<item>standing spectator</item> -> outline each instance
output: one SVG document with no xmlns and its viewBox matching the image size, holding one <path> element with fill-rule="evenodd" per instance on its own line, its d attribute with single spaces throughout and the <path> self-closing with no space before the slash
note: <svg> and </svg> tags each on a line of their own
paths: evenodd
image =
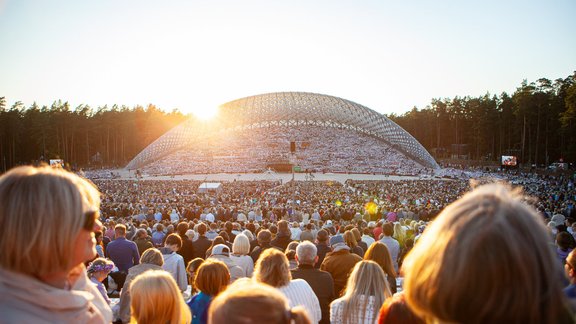
<svg viewBox="0 0 576 324">
<path fill-rule="evenodd" d="M 397 291 L 396 276 L 397 276 L 393 266 L 392 259 L 386 245 L 380 242 L 377 242 L 370 246 L 370 247 L 364 256 L 364 260 L 370 260 L 375 262 L 381 267 L 385 274 L 388 284 L 389 289 L 392 294 L 395 294 Z"/>
<path fill-rule="evenodd" d="M 124 286 L 120 293 L 119 312 L 119 317 L 122 323 L 129 323 L 131 318 L 130 305 L 131 298 L 130 287 L 131 283 L 136 277 L 149 270 L 162 270 L 162 266 L 164 262 L 161 252 L 155 248 L 145 250 L 141 257 L 141 263 L 129 269 Z"/>
<path fill-rule="evenodd" d="M 178 254 L 182 256 L 184 260 L 184 264 L 186 265 L 193 259 L 194 253 L 193 248 L 193 244 L 189 237 L 185 234 L 188 230 L 189 226 L 187 222 L 182 222 L 177 225 L 177 235 L 181 238 L 182 242 L 182 247 L 178 250 Z"/>
<path fill-rule="evenodd" d="M 312 229 L 313 225 L 311 223 L 307 223 L 309 224 L 306 224 L 304 231 L 301 232 L 300 237 L 300 241 L 308 241 L 313 242 L 314 240 L 314 233 L 312 233 Z"/>
<path fill-rule="evenodd" d="M 145 229 L 140 228 L 136 233 L 136 238 L 134 242 L 136 243 L 138 249 L 139 255 L 142 255 L 144 252 L 146 250 L 154 247 L 152 242 Z"/>
<path fill-rule="evenodd" d="M 359 246 L 355 237 L 351 230 L 347 230 L 349 231 L 345 231 L 344 236 L 343 235 L 346 245 L 351 248 L 350 249 L 351 252 L 361 257 L 361 259 L 364 255 L 364 250 Z"/>
<path fill-rule="evenodd" d="M 116 239 L 108 244 L 106 251 L 108 258 L 112 260 L 118 269 L 118 272 L 111 273 L 110 275 L 118 285 L 118 289 L 121 290 L 124 284 L 125 279 L 129 269 L 133 266 L 139 264 L 140 255 L 139 254 L 138 249 L 135 243 L 126 239 L 126 227 L 122 223 L 115 226 L 115 235 Z"/>
<path fill-rule="evenodd" d="M 67 323 L 77 322 L 88 323 L 110 323 L 112 319 L 112 312 L 95 285 L 89 281 L 83 264 L 96 256 L 94 232 L 102 229 L 98 216 L 100 205 L 100 193 L 91 183 L 69 172 L 49 167 L 18 167 L 12 169 L 0 177 L 0 221 L 2 228 L 0 239 L 0 321 L 8 323 L 40 323 L 44 322 Z"/>
<path fill-rule="evenodd" d="M 264 283 L 276 288 L 286 296 L 290 303 L 290 307 L 303 306 L 311 317 L 312 323 L 318 323 L 321 318 L 321 312 L 318 299 L 310 286 L 305 280 L 299 279 L 292 280 L 287 258 L 283 253 L 275 249 L 268 249 L 263 252 L 255 266 L 254 275 L 254 280 L 261 283 Z"/>
<path fill-rule="evenodd" d="M 362 248 L 363 253 L 362 254 L 363 257 L 364 253 L 368 250 L 368 246 L 370 246 L 362 240 L 362 236 L 358 228 L 354 227 L 351 231 L 355 238 L 358 246 L 361 248 Z"/>
<path fill-rule="evenodd" d="M 329 237 L 328 233 L 326 230 L 322 229 L 317 233 L 317 242 L 316 244 L 318 260 L 315 265 L 315 268 L 320 268 L 321 264 L 322 264 L 327 253 L 331 252 L 331 249 L 328 243 Z"/>
<path fill-rule="evenodd" d="M 315 268 L 314 264 L 318 261 L 317 250 L 315 245 L 307 241 L 302 241 L 296 249 L 296 259 L 298 263 L 297 269 L 291 270 L 292 278 L 305 280 L 311 287 L 318 299 L 320 306 L 322 317 L 320 323 L 330 323 L 329 318 L 329 305 L 335 299 L 334 284 L 331 274 L 329 273 Z"/>
<path fill-rule="evenodd" d="M 157 223 L 155 227 L 155 229 L 152 234 L 152 241 L 155 247 L 160 247 L 164 244 L 164 240 L 166 235 L 164 232 L 164 227 L 161 223 Z"/>
<path fill-rule="evenodd" d="M 180 216 L 176 209 L 172 209 L 172 211 L 170 215 L 170 222 L 173 224 L 175 224 L 179 222 L 180 218 Z"/>
<path fill-rule="evenodd" d="M 284 220 L 282 220 L 278 222 L 278 232 L 275 238 L 271 241 L 271 245 L 276 247 L 280 249 L 281 251 L 285 251 L 288 245 L 291 241 L 291 232 L 288 226 L 288 222 Z"/>
<path fill-rule="evenodd" d="M 391 236 L 394 234 L 394 229 L 392 223 L 385 223 L 382 227 L 383 238 L 379 241 L 386 245 L 391 255 L 395 271 L 398 272 L 398 258 L 400 250 L 400 246 L 398 241 Z"/>
<path fill-rule="evenodd" d="M 331 274 L 334 281 L 334 289 L 338 297 L 343 293 L 350 272 L 356 264 L 363 259 L 357 255 L 350 252 L 350 248 L 345 244 L 342 236 L 338 235 L 331 237 L 330 242 L 332 253 L 327 254 L 320 268 L 320 269 L 328 272 Z"/>
<path fill-rule="evenodd" d="M 261 230 L 258 234 L 257 236 L 258 246 L 254 248 L 250 255 L 254 262 L 255 264 L 259 258 L 261 253 L 266 250 L 270 248 L 274 248 L 270 245 L 272 235 L 270 231 L 268 230 Z"/>
<path fill-rule="evenodd" d="M 253 272 L 254 264 L 252 258 L 248 254 L 250 250 L 250 243 L 248 237 L 244 234 L 240 234 L 235 237 L 232 249 L 233 252 L 230 256 L 234 263 L 241 268 L 243 273 L 243 277 L 251 277 Z"/>
<path fill-rule="evenodd" d="M 244 277 L 244 271 L 238 266 L 234 262 L 230 257 L 230 250 L 228 246 L 224 244 L 218 244 L 212 248 L 212 251 L 209 259 L 218 260 L 226 265 L 230 275 L 229 282 L 233 282 L 238 279 Z"/>
<path fill-rule="evenodd" d="M 386 298 L 391 297 L 385 277 L 384 273 L 378 264 L 372 261 L 361 261 L 355 265 L 349 277 L 344 295 L 340 298 L 335 300 L 330 306 L 330 320 L 331 324 L 348 323 L 373 324 L 378 317 L 379 311 Z"/>
<path fill-rule="evenodd" d="M 207 228 L 207 227 L 204 223 L 200 223 L 197 228 L 198 234 L 198 238 L 197 240 L 193 242 L 193 252 L 194 258 L 200 258 L 205 259 L 206 257 L 206 252 L 213 242 L 205 236 Z"/>
<path fill-rule="evenodd" d="M 183 257 L 176 253 L 181 248 L 182 242 L 179 236 L 173 233 L 169 235 L 166 239 L 164 248 L 160 249 L 164 260 L 163 269 L 172 275 L 178 286 L 181 292 L 186 291 L 188 283 L 187 279 L 187 275 L 184 262 Z"/>
<path fill-rule="evenodd" d="M 204 324 L 208 322 L 208 310 L 212 301 L 220 292 L 224 291 L 230 282 L 230 275 L 227 266 L 220 261 L 213 259 L 207 259 L 198 268 L 194 281 L 194 286 L 198 293 L 192 297 L 188 304 L 192 314 L 192 324 Z"/>
<path fill-rule="evenodd" d="M 131 283 L 130 288 L 132 297 L 131 301 L 132 319 L 137 323 L 190 323 L 192 318 L 189 307 L 185 303 L 172 276 L 164 271 L 159 271 L 151 270 L 139 276 Z"/>
<path fill-rule="evenodd" d="M 364 235 L 363 233 L 361 240 L 369 247 L 375 242 L 375 239 L 370 235 L 371 231 L 369 228 L 365 228 L 363 231 Z"/>
</svg>

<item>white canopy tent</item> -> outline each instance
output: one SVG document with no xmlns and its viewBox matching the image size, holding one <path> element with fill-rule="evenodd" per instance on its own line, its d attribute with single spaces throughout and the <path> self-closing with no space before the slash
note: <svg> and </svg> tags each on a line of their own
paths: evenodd
<svg viewBox="0 0 576 324">
<path fill-rule="evenodd" d="M 222 183 L 218 182 L 205 182 L 201 184 L 200 184 L 198 188 L 198 193 L 218 192 L 220 192 L 222 189 Z"/>
</svg>

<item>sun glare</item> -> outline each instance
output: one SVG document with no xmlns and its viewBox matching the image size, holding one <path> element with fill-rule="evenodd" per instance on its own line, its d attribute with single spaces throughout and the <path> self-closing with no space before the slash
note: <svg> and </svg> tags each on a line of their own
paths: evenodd
<svg viewBox="0 0 576 324">
<path fill-rule="evenodd" d="M 212 119 L 217 115 L 218 111 L 218 107 L 212 107 L 210 108 L 205 108 L 199 109 L 192 111 L 192 114 L 199 119 L 207 121 Z"/>
</svg>

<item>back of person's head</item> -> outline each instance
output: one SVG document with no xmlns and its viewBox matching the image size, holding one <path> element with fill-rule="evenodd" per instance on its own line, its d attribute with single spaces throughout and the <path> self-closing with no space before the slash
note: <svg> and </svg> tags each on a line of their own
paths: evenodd
<svg viewBox="0 0 576 324">
<path fill-rule="evenodd" d="M 172 233 L 167 236 L 165 241 L 165 245 L 171 245 L 169 246 L 176 245 L 179 250 L 182 246 L 182 240 L 178 234 Z"/>
<path fill-rule="evenodd" d="M 199 223 L 201 224 L 198 224 L 197 231 L 198 232 L 200 236 L 204 236 L 204 234 L 205 234 L 207 230 L 207 226 L 203 223 Z"/>
<path fill-rule="evenodd" d="M 233 224 L 229 221 L 228 220 L 225 224 L 225 230 L 229 232 L 231 232 L 233 229 Z"/>
<path fill-rule="evenodd" d="M 190 228 L 189 227 L 188 223 L 184 222 L 180 222 L 177 226 L 177 233 L 182 237 L 184 237 L 186 235 L 186 231 Z"/>
<path fill-rule="evenodd" d="M 362 236 L 362 234 L 361 234 L 359 229 L 355 227 L 351 229 L 352 234 L 353 234 L 355 239 L 357 240 L 355 241 L 360 241 Z"/>
<path fill-rule="evenodd" d="M 260 245 L 264 244 L 265 243 L 270 243 L 272 238 L 272 233 L 268 230 L 260 230 L 257 236 L 257 240 Z"/>
<path fill-rule="evenodd" d="M 329 237 L 329 235 L 327 231 L 323 229 L 322 229 L 317 232 L 317 238 L 318 242 L 322 242 L 323 243 L 328 241 Z"/>
<path fill-rule="evenodd" d="M 290 272 L 288 259 L 283 253 L 274 248 L 269 248 L 262 252 L 256 263 L 254 271 L 254 278 L 256 281 L 270 285 L 274 287 L 282 287 L 288 284 L 292 278 Z"/>
<path fill-rule="evenodd" d="M 559 232 L 556 236 L 556 243 L 559 248 L 563 251 L 568 251 L 573 241 L 572 235 L 567 232 Z"/>
<path fill-rule="evenodd" d="M 157 223 L 156 226 L 156 231 L 161 232 L 164 230 L 164 226 L 160 223 Z"/>
<path fill-rule="evenodd" d="M 345 230 L 343 237 L 346 244 L 348 246 L 351 248 L 355 248 L 358 244 L 353 234 L 350 230 L 346 231 Z"/>
<path fill-rule="evenodd" d="M 385 223 L 384 223 L 382 227 L 382 231 L 385 236 L 389 236 L 389 237 L 393 236 L 394 233 L 394 229 L 393 224 L 387 222 Z"/>
<path fill-rule="evenodd" d="M 560 266 L 548 244 L 547 232 L 536 211 L 523 201 L 520 193 L 500 184 L 489 184 L 475 189 L 444 209 L 428 227 L 404 262 L 406 299 L 411 308 L 421 317 L 432 321 L 490 323 L 500 322 L 553 323 L 572 322 L 566 307 L 557 273 L 561 271 Z"/>
<path fill-rule="evenodd" d="M 405 324 L 425 324 L 426 322 L 418 317 L 414 313 L 409 307 L 406 302 L 404 293 L 394 294 L 391 298 L 386 299 L 380 310 L 378 320 L 378 324 L 400 323 Z"/>
<path fill-rule="evenodd" d="M 317 255 L 317 248 L 315 245 L 308 241 L 304 241 L 300 243 L 299 243 L 296 249 L 296 253 L 298 262 L 300 264 L 314 265 Z"/>
<path fill-rule="evenodd" d="M 118 224 L 114 227 L 116 236 L 119 236 L 124 237 L 126 234 L 127 229 L 125 225 L 123 224 Z"/>
<path fill-rule="evenodd" d="M 380 265 L 382 269 L 387 275 L 396 277 L 396 273 L 393 264 L 391 255 L 386 245 L 378 241 L 370 245 L 364 256 L 364 260 L 370 260 L 375 262 Z"/>
<path fill-rule="evenodd" d="M 142 254 L 141 259 L 140 257 L 140 262 L 144 264 L 151 264 L 159 266 L 163 266 L 164 262 L 163 256 L 159 250 L 155 248 L 147 248 Z"/>
<path fill-rule="evenodd" d="M 189 273 L 196 272 L 201 264 L 204 262 L 204 259 L 200 258 L 195 258 L 189 262 L 186 268 L 187 272 Z"/>
<path fill-rule="evenodd" d="M 69 270 L 78 264 L 90 260 L 77 260 L 73 257 L 76 246 L 75 240 L 82 231 L 95 231 L 94 226 L 100 206 L 100 194 L 94 185 L 70 172 L 49 167 L 17 167 L 0 176 L 0 227 L 2 231 L 0 238 L 0 268 L 31 276 L 39 276 Z"/>
<path fill-rule="evenodd" d="M 278 233 L 290 233 L 289 226 L 288 222 L 284 220 L 282 220 L 278 222 Z"/>
<path fill-rule="evenodd" d="M 189 307 L 186 304 L 174 279 L 168 272 L 161 270 L 151 270 L 143 273 L 135 278 L 130 285 L 131 301 L 131 310 L 132 322 L 141 323 L 190 323 L 192 318 Z"/>
<path fill-rule="evenodd" d="M 298 324 L 312 324 L 304 308 L 300 306 L 296 307 L 290 309 L 287 298 L 278 290 L 266 285 L 257 283 L 247 279 L 239 279 L 226 290 L 219 295 L 213 300 L 209 309 L 208 323 L 213 324 L 238 324 L 259 323 Z"/>
<path fill-rule="evenodd" d="M 348 278 L 346 288 L 343 296 L 345 303 L 342 312 L 342 322 L 346 323 L 350 322 L 354 319 L 362 318 L 366 312 L 367 304 L 365 300 L 366 296 L 374 296 L 374 305 L 382 305 L 386 298 L 390 297 L 391 293 L 386 280 L 385 274 L 379 265 L 372 261 L 364 260 L 359 262 L 355 265 Z M 376 307 L 373 311 L 372 318 L 377 318 L 378 310 Z M 363 322 L 363 318 L 360 322 Z"/>
<path fill-rule="evenodd" d="M 89 265 L 86 270 L 89 276 L 95 273 L 100 272 L 111 272 L 114 267 L 114 263 L 111 261 L 104 258 L 99 257 L 92 261 Z"/>
<path fill-rule="evenodd" d="M 236 236 L 233 243 L 232 250 L 234 254 L 241 255 L 247 255 L 250 251 L 250 244 L 249 240 L 247 236 L 241 233 Z"/>
<path fill-rule="evenodd" d="M 230 276 L 228 268 L 225 263 L 211 258 L 209 258 L 202 262 L 196 271 L 194 282 L 194 287 L 198 290 L 210 296 L 216 296 L 228 286 L 230 280 Z"/>
<path fill-rule="evenodd" d="M 138 229 L 136 233 L 138 238 L 145 238 L 147 235 L 147 233 L 145 229 L 141 228 L 139 229 Z"/>
</svg>

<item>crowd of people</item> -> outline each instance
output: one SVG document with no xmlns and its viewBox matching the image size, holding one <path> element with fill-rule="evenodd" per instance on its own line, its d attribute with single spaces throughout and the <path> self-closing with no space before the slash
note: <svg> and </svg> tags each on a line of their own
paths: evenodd
<svg viewBox="0 0 576 324">
<path fill-rule="evenodd" d="M 261 172 L 271 165 L 281 163 L 298 165 L 303 170 L 310 170 L 314 172 L 329 172 L 393 174 L 414 175 L 424 173 L 431 173 L 431 171 L 391 146 L 376 138 L 352 130 L 313 126 L 287 127 L 278 126 L 273 129 L 261 128 L 234 130 L 234 137 L 225 132 L 217 133 L 207 138 L 203 138 L 191 144 L 193 148 L 185 147 L 145 166 L 143 172 L 150 175 L 164 175 L 198 173 L 232 173 Z M 295 142 L 294 158 L 290 154 L 290 142 Z"/>
<path fill-rule="evenodd" d="M 479 323 L 519 322 L 528 323 L 572 323 L 576 318 L 576 218 L 574 177 L 514 173 L 484 174 L 473 183 L 467 180 L 333 181 L 279 182 L 270 181 L 224 182 L 221 192 L 199 193 L 199 181 L 89 180 L 63 170 L 46 167 L 18 167 L 0 177 L 0 225 L 4 231 L 0 243 L 0 323 L 84 322 L 89 323 L 416 323 L 434 322 Z M 496 183 L 505 178 L 509 184 Z"/>
</svg>

